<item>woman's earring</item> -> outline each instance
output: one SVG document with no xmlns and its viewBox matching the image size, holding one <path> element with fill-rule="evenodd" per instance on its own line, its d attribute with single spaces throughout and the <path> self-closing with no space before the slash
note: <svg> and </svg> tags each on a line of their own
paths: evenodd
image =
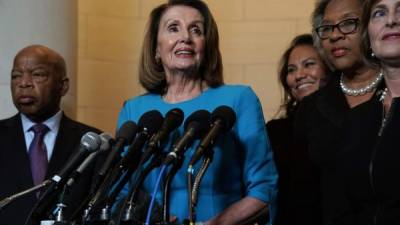
<svg viewBox="0 0 400 225">
<path fill-rule="evenodd" d="M 371 58 L 375 58 L 375 56 L 376 56 L 371 47 L 372 46 L 369 46 L 368 51 L 370 51 L 370 56 Z"/>
</svg>

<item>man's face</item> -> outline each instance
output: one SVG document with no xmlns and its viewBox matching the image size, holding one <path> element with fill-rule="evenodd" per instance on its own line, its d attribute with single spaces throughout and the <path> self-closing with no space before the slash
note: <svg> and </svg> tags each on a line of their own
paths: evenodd
<svg viewBox="0 0 400 225">
<path fill-rule="evenodd" d="M 55 57 L 44 49 L 29 48 L 23 50 L 15 57 L 13 67 L 11 74 L 11 85 L 12 97 L 14 104 L 19 111 L 35 122 L 40 122 L 54 115 L 59 109 L 61 97 L 65 95 L 68 89 L 68 78 L 63 78 L 59 71 L 56 70 L 55 63 Z"/>
</svg>

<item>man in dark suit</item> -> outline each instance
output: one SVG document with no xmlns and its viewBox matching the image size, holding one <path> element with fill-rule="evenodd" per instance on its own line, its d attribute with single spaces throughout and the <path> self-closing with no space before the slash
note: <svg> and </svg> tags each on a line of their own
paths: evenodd
<svg viewBox="0 0 400 225">
<path fill-rule="evenodd" d="M 97 129 L 72 120 L 65 115 L 60 108 L 60 100 L 67 92 L 69 88 L 69 80 L 66 74 L 66 67 L 64 59 L 56 52 L 44 46 L 34 45 L 23 49 L 15 56 L 11 76 L 11 87 L 13 103 L 19 112 L 13 117 L 0 121 L 0 200 L 4 198 L 27 189 L 33 186 L 42 180 L 50 177 L 62 168 L 79 144 L 82 136 L 89 131 L 100 133 Z M 37 193 L 32 193 L 13 202 L 0 210 L 0 225 L 23 225 L 31 209 L 37 200 Z M 36 135 L 30 128 L 37 124 L 44 124 L 47 128 L 43 141 L 45 145 L 43 157 L 46 161 L 44 177 L 38 181 L 34 171 L 37 164 L 32 159 L 31 149 Z M 79 179 L 70 192 L 68 209 L 73 210 L 88 193 L 90 188 L 91 179 Z"/>
</svg>

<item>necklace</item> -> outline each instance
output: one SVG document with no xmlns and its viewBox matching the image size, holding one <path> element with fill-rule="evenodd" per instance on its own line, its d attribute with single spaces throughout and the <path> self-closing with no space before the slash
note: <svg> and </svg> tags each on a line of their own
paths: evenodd
<svg viewBox="0 0 400 225">
<path fill-rule="evenodd" d="M 383 73 L 381 70 L 380 72 L 376 78 L 369 84 L 366 87 L 354 89 L 346 86 L 343 81 L 343 73 L 341 74 L 340 81 L 340 86 L 342 90 L 343 93 L 350 96 L 359 96 L 364 95 L 369 92 L 373 91 L 378 85 L 382 79 L 383 77 Z"/>
<path fill-rule="evenodd" d="M 388 88 L 386 87 L 382 93 L 379 99 L 379 101 L 381 101 L 383 109 L 382 112 L 382 119 L 381 126 L 378 133 L 378 136 L 382 136 L 383 128 L 385 127 L 387 120 L 387 114 L 385 112 L 385 105 L 384 103 L 386 95 L 387 97 L 388 92 Z"/>
<path fill-rule="evenodd" d="M 380 97 L 379 101 L 381 101 L 383 103 L 386 96 L 388 92 L 388 90 L 389 89 L 385 88 Z"/>
</svg>

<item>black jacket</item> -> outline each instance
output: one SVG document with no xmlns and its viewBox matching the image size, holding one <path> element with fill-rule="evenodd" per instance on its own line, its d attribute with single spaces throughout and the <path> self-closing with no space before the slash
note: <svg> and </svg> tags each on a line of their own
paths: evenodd
<svg viewBox="0 0 400 225">
<path fill-rule="evenodd" d="M 27 189 L 33 186 L 33 182 L 31 177 L 29 157 L 26 148 L 21 119 L 19 113 L 11 118 L 0 121 L 0 176 L 1 180 L 0 191 L 0 200 L 9 196 Z M 55 174 L 62 168 L 79 144 L 81 138 L 86 132 L 91 131 L 99 133 L 98 129 L 74 121 L 63 115 L 61 120 L 58 134 L 56 138 L 53 154 L 49 162 L 47 177 L 48 178 Z M 14 201 L 5 207 L 0 212 L 0 225 L 23 225 L 30 211 L 37 199 L 34 193 Z M 88 193 L 92 180 L 93 167 L 85 174 L 83 179 L 79 179 L 75 184 L 67 201 L 68 209 L 73 210 Z"/>
<path fill-rule="evenodd" d="M 274 155 L 274 159 L 279 176 L 278 183 L 277 210 L 276 218 L 274 224 L 279 225 L 321 225 L 321 219 L 320 196 L 318 183 L 318 174 L 310 160 L 309 153 L 305 147 L 296 145 L 293 140 L 293 117 L 272 120 L 267 123 L 267 129 L 272 148 Z"/>
<path fill-rule="evenodd" d="M 354 109 L 350 109 L 345 97 L 340 88 L 339 79 L 339 74 L 334 74 L 326 87 L 305 98 L 300 105 L 295 120 L 295 136 L 296 144 L 307 148 L 310 153 L 311 160 L 319 170 L 322 209 L 323 217 L 323 224 L 329 225 L 333 224 L 334 215 L 342 214 L 345 207 L 343 205 L 346 201 L 342 193 L 344 190 L 342 177 L 338 171 L 338 165 L 342 163 L 342 157 L 345 151 L 342 144 L 346 142 L 343 134 L 348 128 L 346 122 L 350 112 Z M 383 81 L 372 98 L 377 98 L 384 86 Z M 352 135 L 348 134 L 348 138 L 352 139 Z"/>
<path fill-rule="evenodd" d="M 361 105 L 354 108 L 348 115 L 345 121 L 346 127 L 343 132 L 342 145 L 342 154 L 339 159 L 340 164 L 337 165 L 339 176 L 342 180 L 344 201 L 340 203 L 344 210 L 336 212 L 334 224 L 368 225 L 395 225 L 400 224 L 400 180 L 399 176 L 400 170 L 400 98 L 394 99 L 390 110 L 387 115 L 385 124 L 382 126 L 383 112 L 383 106 L 378 97 L 376 97 L 371 100 Z"/>
<path fill-rule="evenodd" d="M 331 224 L 331 219 L 336 206 L 335 202 L 338 198 L 337 190 L 336 161 L 338 154 L 340 135 L 346 115 L 350 110 L 345 97 L 340 88 L 338 74 L 331 74 L 330 82 L 322 89 L 304 98 L 297 111 L 295 118 L 294 132 L 296 145 L 302 146 L 308 150 L 312 162 L 318 170 L 320 186 L 323 224 Z"/>
</svg>

